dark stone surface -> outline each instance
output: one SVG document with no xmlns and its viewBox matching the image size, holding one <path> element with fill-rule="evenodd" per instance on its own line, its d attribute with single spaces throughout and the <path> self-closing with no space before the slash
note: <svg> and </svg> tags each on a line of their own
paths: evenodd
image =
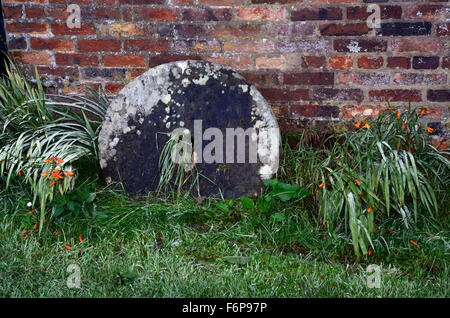
<svg viewBox="0 0 450 318">
<path fill-rule="evenodd" d="M 219 67 L 211 63 L 192 61 L 184 61 L 162 65 L 142 75 L 127 86 L 110 106 L 99 139 L 101 165 L 107 181 L 122 180 L 125 188 L 131 194 L 143 194 L 156 189 L 159 181 L 159 165 L 160 153 L 169 138 L 167 134 L 177 128 L 188 128 L 194 138 L 194 120 L 202 120 L 203 133 L 209 127 L 219 128 L 225 137 L 225 129 L 240 127 L 244 129 L 254 127 L 256 123 L 277 127 L 276 121 L 270 109 L 254 87 L 232 70 Z M 221 190 L 226 198 L 258 193 L 262 186 L 261 168 L 263 163 L 248 163 L 248 158 L 245 163 L 196 163 L 195 168 L 200 174 L 200 194 L 205 196 L 217 194 Z M 211 142 L 204 139 L 202 149 Z M 246 149 L 250 140 L 246 138 Z M 224 159 L 226 145 L 224 140 Z M 158 87 L 155 93 L 155 83 Z"/>
</svg>

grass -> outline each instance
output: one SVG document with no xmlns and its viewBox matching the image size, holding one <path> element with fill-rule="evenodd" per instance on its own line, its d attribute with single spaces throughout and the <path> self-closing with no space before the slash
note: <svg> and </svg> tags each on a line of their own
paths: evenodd
<svg viewBox="0 0 450 318">
<path fill-rule="evenodd" d="M 18 187 L 0 191 L 2 213 L 0 223 L 0 296 L 5 297 L 404 297 L 449 297 L 448 229 L 433 232 L 433 237 L 425 235 L 427 228 L 393 233 L 386 242 L 375 242 L 376 248 L 373 254 L 360 261 L 354 261 L 351 242 L 346 236 L 334 237 L 312 225 L 306 213 L 288 203 L 279 205 L 278 211 L 289 216 L 285 221 L 277 221 L 270 217 L 273 211 L 260 215 L 238 206 L 229 213 L 209 213 L 209 205 L 214 206 L 214 202 L 205 201 L 200 206 L 195 200 L 183 199 L 174 202 L 150 196 L 133 201 L 120 193 L 109 188 L 97 188 L 96 217 L 76 217 L 69 215 L 51 220 L 38 237 L 38 230 L 30 230 L 33 216 L 26 214 L 29 194 Z M 380 289 L 368 289 L 366 268 L 370 263 L 382 266 L 382 285 Z M 81 289 L 69 289 L 66 285 L 68 274 L 66 270 L 71 263 L 81 267 Z M 71 245 L 72 251 L 67 250 L 63 244 Z M 412 245 L 408 240 L 414 240 L 419 246 Z M 25 228 L 29 231 L 22 237 Z"/>
</svg>

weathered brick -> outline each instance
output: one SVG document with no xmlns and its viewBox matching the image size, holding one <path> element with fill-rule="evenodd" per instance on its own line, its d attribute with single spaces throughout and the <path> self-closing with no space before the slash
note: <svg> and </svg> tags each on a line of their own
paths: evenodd
<svg viewBox="0 0 450 318">
<path fill-rule="evenodd" d="M 427 39 L 409 38 L 407 39 L 397 39 L 393 40 L 391 45 L 392 51 L 397 52 L 410 52 L 433 53 L 442 53 L 447 49 L 447 45 L 445 41 L 441 40 L 431 39 Z"/>
<path fill-rule="evenodd" d="M 169 42 L 170 41 L 166 40 L 146 39 L 144 40 L 128 40 L 124 41 L 124 50 L 129 51 L 142 51 L 163 52 L 167 52 L 169 49 Z"/>
<path fill-rule="evenodd" d="M 416 56 L 414 57 L 413 58 L 413 68 L 416 69 L 435 69 L 439 67 L 439 57 L 435 56 L 436 57 Z"/>
<path fill-rule="evenodd" d="M 389 68 L 400 69 L 407 69 L 411 68 L 411 58 L 409 57 L 388 57 L 387 63 L 387 67 Z"/>
<path fill-rule="evenodd" d="M 427 91 L 427 100 L 433 102 L 449 102 L 450 100 L 450 91 L 449 89 L 431 90 L 431 89 Z"/>
<path fill-rule="evenodd" d="M 348 89 L 326 88 L 318 88 L 313 90 L 312 95 L 312 99 L 321 102 L 334 102 L 351 101 L 355 101 L 359 103 L 364 99 L 364 95 L 362 90 L 358 89 Z"/>
<path fill-rule="evenodd" d="M 372 13 L 372 11 L 367 12 L 367 6 L 360 6 L 356 7 L 347 7 L 347 20 L 367 20 Z M 401 6 L 383 5 L 380 8 L 381 19 L 401 19 L 402 14 L 402 10 Z"/>
<path fill-rule="evenodd" d="M 438 37 L 449 36 L 450 34 L 449 29 L 450 31 L 450 23 L 445 23 L 447 24 L 438 24 L 436 28 L 436 34 Z"/>
<path fill-rule="evenodd" d="M 395 84 L 402 85 L 445 85 L 447 82 L 447 74 L 435 74 L 413 73 L 396 73 L 394 76 L 393 81 Z"/>
<path fill-rule="evenodd" d="M 239 20 L 245 20 L 249 21 L 256 20 L 272 20 L 285 19 L 286 15 L 286 11 L 285 8 L 267 8 L 262 7 L 258 8 L 236 8 L 236 18 Z"/>
<path fill-rule="evenodd" d="M 116 52 L 121 50 L 121 42 L 117 40 L 79 40 L 78 43 L 78 50 L 81 52 L 101 52 L 103 51 L 108 52 L 108 51 L 112 52 Z"/>
<path fill-rule="evenodd" d="M 309 93 L 309 89 L 299 89 L 291 90 L 275 88 L 260 88 L 259 90 L 263 96 L 265 98 L 270 101 L 294 101 L 292 102 L 299 101 L 306 101 L 310 100 Z"/>
<path fill-rule="evenodd" d="M 295 9 L 291 11 L 291 20 L 294 21 L 319 20 L 341 20 L 343 16 L 342 9 L 335 7 L 327 7 L 325 8 L 301 8 Z"/>
<path fill-rule="evenodd" d="M 72 66 L 70 65 L 91 66 L 97 66 L 99 63 L 98 57 L 95 55 L 91 55 L 76 53 L 56 53 L 55 56 L 55 60 L 57 65 Z"/>
<path fill-rule="evenodd" d="M 302 68 L 324 68 L 326 65 L 326 60 L 325 56 L 302 56 Z"/>
<path fill-rule="evenodd" d="M 429 22 L 393 22 L 391 23 L 381 23 L 381 28 L 377 30 L 377 35 L 384 36 L 411 36 L 430 35 L 431 33 L 432 24 Z"/>
<path fill-rule="evenodd" d="M 326 36 L 355 36 L 368 34 L 370 30 L 367 25 L 367 23 L 347 24 L 332 24 L 320 25 L 320 31 L 321 35 Z"/>
<path fill-rule="evenodd" d="M 412 5 L 414 6 L 409 6 L 407 9 L 407 17 L 412 18 L 417 18 L 421 20 L 436 20 L 445 19 L 447 14 L 448 14 L 448 7 L 447 10 L 444 6 L 440 5 Z"/>
<path fill-rule="evenodd" d="M 373 90 L 369 91 L 369 97 L 370 101 L 379 102 L 418 102 L 422 101 L 421 92 L 417 90 L 402 90 L 388 89 L 386 90 Z"/>
<path fill-rule="evenodd" d="M 446 69 L 450 69 L 450 57 L 446 56 L 448 57 L 443 57 L 442 64 L 442 68 Z"/>
<path fill-rule="evenodd" d="M 12 57 L 16 62 L 17 63 L 29 64 L 40 65 L 51 65 L 51 55 L 47 52 L 12 52 Z"/>
<path fill-rule="evenodd" d="M 243 40 L 238 41 L 228 41 L 224 43 L 224 52 L 241 53 L 268 53 L 275 52 L 275 46 L 274 42 L 265 40 L 263 41 Z"/>
<path fill-rule="evenodd" d="M 256 68 L 259 69 L 277 69 L 282 70 L 286 69 L 286 59 L 283 55 L 278 57 L 257 57 L 255 61 Z"/>
<path fill-rule="evenodd" d="M 302 73 L 290 73 L 284 74 L 283 83 L 289 85 L 334 85 L 334 74 L 326 72 L 304 72 Z"/>
<path fill-rule="evenodd" d="M 260 87 L 275 86 L 279 85 L 280 83 L 278 76 L 278 75 L 270 73 L 242 73 L 241 75 L 248 81 Z"/>
<path fill-rule="evenodd" d="M 36 50 L 44 50 L 65 51 L 73 51 L 75 50 L 75 46 L 73 41 L 69 40 L 58 39 L 36 38 L 34 38 L 34 37 L 30 39 L 30 45 L 31 49 Z"/>
<path fill-rule="evenodd" d="M 8 33 L 17 33 L 21 34 L 25 33 L 30 34 L 45 34 L 49 32 L 49 26 L 47 23 L 27 22 L 6 21 L 6 28 Z"/>
<path fill-rule="evenodd" d="M 387 41 L 383 40 L 361 39 L 354 40 L 350 39 L 336 39 L 333 46 L 334 50 L 338 52 L 360 53 L 371 52 L 385 52 L 387 49 Z"/>
<path fill-rule="evenodd" d="M 353 59 L 352 57 L 342 56 L 333 56 L 329 58 L 328 63 L 329 66 L 334 69 L 348 69 L 353 67 Z"/>
<path fill-rule="evenodd" d="M 185 21 L 230 21 L 232 18 L 232 14 L 231 9 L 227 8 L 216 9 L 194 8 L 190 8 L 186 9 L 183 9 L 182 14 L 182 19 Z"/>
<path fill-rule="evenodd" d="M 343 72 L 338 74 L 338 79 L 340 84 L 353 85 L 380 86 L 385 85 L 389 85 L 390 79 L 390 75 L 385 73 L 376 73 L 370 72 L 372 73 L 352 72 Z"/>
<path fill-rule="evenodd" d="M 356 118 L 358 119 L 372 117 L 378 117 L 380 113 L 381 109 L 382 110 L 386 108 L 382 106 L 376 106 L 356 105 L 346 105 L 342 107 L 341 112 L 341 117 L 346 118 Z"/>
<path fill-rule="evenodd" d="M 139 66 L 143 67 L 147 66 L 146 65 L 145 57 L 142 55 L 103 55 L 102 57 L 104 65 L 107 67 L 128 66 L 139 67 Z"/>
<path fill-rule="evenodd" d="M 340 110 L 338 106 L 330 106 L 310 105 L 291 105 L 291 118 L 308 117 L 325 117 L 338 118 Z"/>
<path fill-rule="evenodd" d="M 358 59 L 358 66 L 359 68 L 368 69 L 378 69 L 382 67 L 384 62 L 384 61 L 383 57 L 374 57 L 364 56 Z"/>
</svg>

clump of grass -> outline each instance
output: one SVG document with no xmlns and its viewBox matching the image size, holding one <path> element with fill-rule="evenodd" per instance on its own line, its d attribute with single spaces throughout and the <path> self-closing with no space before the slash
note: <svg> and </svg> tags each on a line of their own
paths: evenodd
<svg viewBox="0 0 450 318">
<path fill-rule="evenodd" d="M 41 216 L 40 231 L 44 223 L 46 206 L 56 192 L 64 193 L 73 189 L 76 175 L 72 178 L 65 178 L 51 186 L 47 179 L 42 177 L 43 173 L 48 172 L 45 162 L 50 158 L 59 158 L 57 170 L 76 172 L 76 162 L 84 159 L 97 161 L 98 156 L 97 139 L 101 124 L 105 115 L 108 103 L 104 94 L 90 90 L 90 97 L 70 97 L 54 95 L 45 95 L 39 76 L 36 69 L 35 78 L 36 84 L 32 85 L 19 71 L 12 63 L 7 66 L 7 77 L 0 79 L 0 174 L 6 177 L 6 187 L 10 186 L 12 179 L 18 179 L 31 187 L 33 195 L 33 204 L 39 199 Z"/>
<path fill-rule="evenodd" d="M 317 224 L 334 233 L 342 232 L 350 234 L 356 256 L 367 255 L 369 245 L 374 249 L 373 239 L 379 234 L 378 223 L 385 218 L 401 219 L 404 228 L 411 228 L 421 219 L 435 219 L 438 215 L 439 202 L 446 200 L 445 196 L 450 182 L 448 171 L 449 167 L 448 152 L 438 150 L 431 145 L 431 128 L 422 126 L 419 120 L 426 110 L 408 109 L 403 115 L 397 109 L 389 108 L 378 117 L 358 122 L 356 130 L 337 133 L 326 138 L 319 147 L 312 147 L 301 141 L 296 148 L 291 148 L 287 142 L 285 147 L 286 155 L 282 175 L 311 190 L 318 208 Z"/>
</svg>

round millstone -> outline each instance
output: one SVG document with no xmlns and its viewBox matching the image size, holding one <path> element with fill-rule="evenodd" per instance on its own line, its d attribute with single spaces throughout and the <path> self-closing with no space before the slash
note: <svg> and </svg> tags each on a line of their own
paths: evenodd
<svg viewBox="0 0 450 318">
<path fill-rule="evenodd" d="M 191 165 L 185 164 L 184 169 L 191 171 L 195 167 L 199 182 L 196 187 L 202 196 L 214 195 L 220 192 L 226 197 L 237 197 L 245 195 L 254 195 L 260 192 L 264 179 L 271 179 L 278 168 L 280 137 L 277 121 L 270 107 L 257 89 L 238 74 L 232 70 L 213 63 L 189 60 L 163 64 L 149 70 L 129 83 L 110 104 L 99 137 L 100 164 L 107 182 L 121 180 L 127 192 L 131 194 L 145 194 L 156 189 L 160 178 L 160 155 L 171 134 L 176 129 L 190 132 L 193 145 Z M 233 138 L 235 147 L 227 147 L 226 133 L 230 130 L 237 132 L 239 127 L 245 132 L 257 131 L 243 138 L 245 145 L 245 160 L 238 160 L 239 138 Z M 205 139 L 203 133 L 209 128 L 215 128 L 223 134 L 223 161 L 219 159 L 220 142 L 216 148 L 207 145 L 215 140 L 216 135 Z M 210 163 L 203 159 L 203 151 L 217 157 L 215 161 Z M 253 148 L 253 143 L 257 144 L 257 161 L 250 159 L 250 152 Z M 200 135 L 194 131 L 201 122 Z M 227 161 L 227 156 L 233 158 Z"/>
</svg>

